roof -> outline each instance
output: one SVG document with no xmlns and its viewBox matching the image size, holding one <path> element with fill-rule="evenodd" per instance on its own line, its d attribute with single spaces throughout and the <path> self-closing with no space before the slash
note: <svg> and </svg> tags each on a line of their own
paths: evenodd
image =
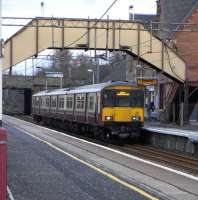
<svg viewBox="0 0 198 200">
<path fill-rule="evenodd" d="M 157 18 L 157 15 L 153 14 L 135 14 L 134 16 L 134 20 L 144 24 L 144 26 L 148 29 L 150 29 L 150 23 L 152 22 L 156 22 Z M 129 20 L 133 20 L 133 15 L 131 12 L 129 15 Z"/>
<path fill-rule="evenodd" d="M 178 28 L 178 25 L 176 24 L 169 24 L 172 23 L 180 23 L 185 22 L 185 19 L 191 15 L 194 10 L 198 7 L 198 0 L 160 0 L 161 13 L 159 13 L 160 15 L 160 21 L 163 22 L 170 23 L 168 24 L 163 24 L 161 28 L 168 30 L 164 33 L 162 34 L 166 37 L 167 37 L 172 35 L 172 31 L 168 31 L 169 30 L 173 30 Z"/>
<path fill-rule="evenodd" d="M 50 91 L 45 91 L 47 90 L 41 91 L 39 92 L 34 94 L 33 96 L 41 96 L 50 95 L 63 94 L 67 93 L 67 91 L 71 89 L 68 88 L 60 88 L 62 89 L 57 89 Z"/>
<path fill-rule="evenodd" d="M 112 86 L 128 85 L 131 86 L 135 87 L 132 83 L 128 82 L 120 81 L 116 81 L 114 82 L 111 81 L 107 82 L 98 84 L 88 85 L 87 85 L 74 88 L 67 88 L 59 89 L 51 91 L 42 91 L 35 94 L 32 96 L 37 96 L 54 95 L 59 95 L 70 94 L 85 93 L 98 92 L 102 90 L 107 87 Z"/>
</svg>

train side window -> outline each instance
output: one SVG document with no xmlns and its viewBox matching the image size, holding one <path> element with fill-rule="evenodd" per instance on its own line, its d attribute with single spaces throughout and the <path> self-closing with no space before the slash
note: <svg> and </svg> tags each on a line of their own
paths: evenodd
<svg viewBox="0 0 198 200">
<path fill-rule="evenodd" d="M 66 108 L 70 108 L 69 105 L 69 98 L 70 97 L 66 96 Z"/>
<path fill-rule="evenodd" d="M 58 100 L 58 107 L 60 108 L 64 108 L 64 98 L 62 97 L 61 96 Z"/>
<path fill-rule="evenodd" d="M 36 97 L 35 101 L 36 99 L 36 107 L 40 106 L 39 105 L 39 97 Z"/>
<path fill-rule="evenodd" d="M 40 107 L 43 107 L 44 105 L 44 97 L 41 97 L 40 102 Z"/>
<path fill-rule="evenodd" d="M 45 107 L 49 107 L 49 98 L 48 96 L 45 100 Z"/>
<path fill-rule="evenodd" d="M 32 101 L 32 105 L 34 108 L 35 104 L 35 98 L 33 96 Z"/>
<path fill-rule="evenodd" d="M 95 97 L 91 96 L 89 98 L 89 108 L 88 106 L 89 110 L 93 110 L 94 108 L 94 98 Z"/>
<path fill-rule="evenodd" d="M 73 98 L 72 97 L 68 98 L 70 99 L 69 104 L 70 108 L 73 108 Z"/>
<path fill-rule="evenodd" d="M 54 101 L 54 107 L 58 106 L 56 105 L 57 103 L 55 98 Z"/>
<path fill-rule="evenodd" d="M 81 101 L 80 96 L 77 96 L 76 101 L 76 109 L 80 109 L 81 107 Z"/>
<path fill-rule="evenodd" d="M 76 101 L 76 109 L 81 110 L 83 110 L 85 106 L 85 100 L 84 96 L 77 96 Z"/>
<path fill-rule="evenodd" d="M 85 104 L 85 100 L 84 96 L 81 96 L 81 108 L 83 111 Z"/>
<path fill-rule="evenodd" d="M 57 98 L 52 98 L 51 101 L 51 106 L 52 108 L 56 108 L 56 102 L 57 104 L 56 99 Z"/>
<path fill-rule="evenodd" d="M 73 98 L 71 96 L 67 96 L 66 99 L 66 107 L 70 109 L 73 107 Z"/>
</svg>

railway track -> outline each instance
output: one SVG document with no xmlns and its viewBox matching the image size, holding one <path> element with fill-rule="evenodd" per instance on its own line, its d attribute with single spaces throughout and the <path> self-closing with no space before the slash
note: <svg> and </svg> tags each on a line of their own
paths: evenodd
<svg viewBox="0 0 198 200">
<path fill-rule="evenodd" d="M 192 157 L 171 152 L 162 150 L 154 147 L 139 145 L 138 144 L 130 145 L 127 144 L 123 146 L 124 147 L 119 148 L 128 153 L 137 155 L 148 159 L 153 161 L 165 164 L 165 165 L 173 167 L 178 169 L 178 168 L 184 171 L 194 174 L 198 175 L 198 159 Z"/>
<path fill-rule="evenodd" d="M 186 155 L 183 155 L 178 153 L 162 150 L 158 148 L 154 147 L 136 144 L 125 144 L 121 146 L 113 144 L 107 144 L 97 140 L 93 138 L 87 138 L 86 136 L 74 133 L 69 133 L 68 131 L 64 131 L 65 133 L 74 135 L 74 136 L 89 140 L 89 141 L 103 145 L 107 146 L 114 149 L 133 155 L 138 156 L 157 163 L 166 165 L 167 167 L 171 167 L 177 169 L 179 169 L 185 172 L 190 173 L 194 175 L 198 175 L 198 158 L 191 157 Z M 24 118 L 18 117 L 26 121 L 33 122 L 33 121 L 30 117 L 26 119 L 26 118 L 22 117 Z M 64 130 L 57 129 L 56 130 L 62 131 Z"/>
</svg>

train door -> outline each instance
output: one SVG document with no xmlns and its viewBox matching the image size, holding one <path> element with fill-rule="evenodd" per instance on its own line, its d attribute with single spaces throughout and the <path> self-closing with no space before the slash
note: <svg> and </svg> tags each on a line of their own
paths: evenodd
<svg viewBox="0 0 198 200">
<path fill-rule="evenodd" d="M 96 94 L 95 109 L 95 122 L 98 123 L 100 118 L 99 116 L 100 116 L 101 102 L 101 93 L 99 92 L 97 93 Z"/>
<path fill-rule="evenodd" d="M 88 122 L 88 115 L 89 101 L 89 93 L 86 93 L 85 96 L 85 122 Z"/>
<path fill-rule="evenodd" d="M 95 123 L 96 121 L 96 93 L 89 93 L 87 96 L 87 104 L 86 117 L 86 121 L 90 123 Z"/>
</svg>

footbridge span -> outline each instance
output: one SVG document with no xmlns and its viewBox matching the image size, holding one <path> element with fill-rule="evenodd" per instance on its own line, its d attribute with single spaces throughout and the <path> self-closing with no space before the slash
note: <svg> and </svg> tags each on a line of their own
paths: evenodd
<svg viewBox="0 0 198 200">
<path fill-rule="evenodd" d="M 79 19 L 53 18 L 34 18 L 27 24 L 5 42 L 5 54 L 3 64 L 3 68 L 6 69 L 12 68 L 12 66 L 28 58 L 37 54 L 46 49 L 85 49 L 89 50 L 93 49 L 114 51 L 119 50 L 127 51 L 130 54 L 137 57 L 137 58 L 146 62 L 152 67 L 162 72 L 169 77 L 182 83 L 185 81 L 185 62 L 170 48 L 158 38 L 152 34 L 152 31 L 147 30 L 141 23 L 125 20 L 113 20 Z"/>
</svg>

